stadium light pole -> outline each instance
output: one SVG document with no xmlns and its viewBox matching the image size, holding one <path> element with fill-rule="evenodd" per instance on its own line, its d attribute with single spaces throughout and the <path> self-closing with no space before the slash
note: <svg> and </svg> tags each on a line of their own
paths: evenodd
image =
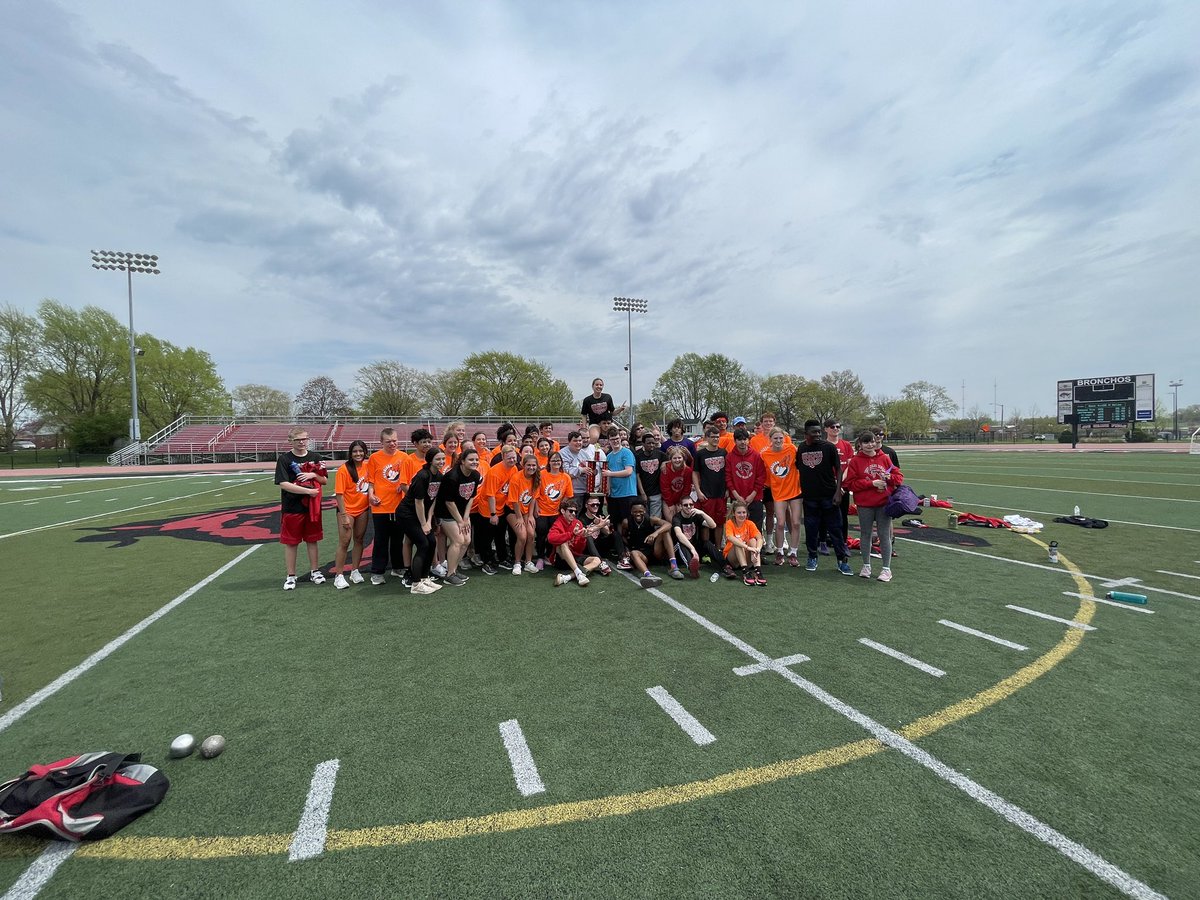
<svg viewBox="0 0 1200 900">
<path fill-rule="evenodd" d="M 1180 440 L 1178 417 L 1178 388 L 1183 385 L 1183 379 L 1168 382 L 1173 391 L 1173 405 L 1174 409 L 1173 416 L 1173 431 L 1175 440 Z"/>
<path fill-rule="evenodd" d="M 631 428 L 635 420 L 632 365 L 632 313 L 637 312 L 645 314 L 648 308 L 648 302 L 640 299 L 613 297 L 613 311 L 623 311 L 627 312 L 627 324 L 628 358 L 626 369 L 629 374 L 629 423 Z"/>
<path fill-rule="evenodd" d="M 92 267 L 96 269 L 125 271 L 127 278 L 129 322 L 129 344 L 132 406 L 130 422 L 130 441 L 135 444 L 140 442 L 140 424 L 138 412 L 136 358 L 142 352 L 136 348 L 133 315 L 132 273 L 159 275 L 158 255 L 105 250 L 99 251 L 91 250 Z"/>
</svg>

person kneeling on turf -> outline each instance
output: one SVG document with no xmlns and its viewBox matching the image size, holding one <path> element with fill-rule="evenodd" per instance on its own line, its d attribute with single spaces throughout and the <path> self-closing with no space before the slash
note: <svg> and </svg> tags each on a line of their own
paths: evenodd
<svg viewBox="0 0 1200 900">
<path fill-rule="evenodd" d="M 747 505 L 744 501 L 736 501 L 732 506 L 732 518 L 726 522 L 725 533 L 726 540 L 725 551 L 727 576 L 734 577 L 732 567 L 736 566 L 741 571 L 745 585 L 765 585 L 766 581 L 761 572 L 760 552 L 763 544 L 761 534 L 753 521 L 748 518 Z"/>
<path fill-rule="evenodd" d="M 556 574 L 555 586 L 561 586 L 574 578 L 581 587 L 589 584 L 588 574 L 600 568 L 602 563 L 595 549 L 593 527 L 585 526 L 578 518 L 578 501 L 572 497 L 562 502 L 558 515 L 552 524 L 546 539 L 555 554 L 555 566 L 565 566 L 569 571 Z"/>
<path fill-rule="evenodd" d="M 671 577 L 677 579 L 685 577 L 679 570 L 670 533 L 671 524 L 659 518 L 648 515 L 646 505 L 639 500 L 631 506 L 629 518 L 620 525 L 633 570 L 643 572 L 639 580 L 642 587 L 647 588 L 660 586 L 663 580 L 649 571 L 650 560 L 669 561 Z"/>
</svg>

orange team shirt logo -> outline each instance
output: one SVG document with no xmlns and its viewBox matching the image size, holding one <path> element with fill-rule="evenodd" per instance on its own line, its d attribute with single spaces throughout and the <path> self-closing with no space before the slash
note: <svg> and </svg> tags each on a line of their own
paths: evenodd
<svg viewBox="0 0 1200 900">
<path fill-rule="evenodd" d="M 557 485 L 552 484 L 547 486 L 544 492 L 547 497 L 551 500 L 559 500 L 562 496 L 562 492 Z"/>
<path fill-rule="evenodd" d="M 771 467 L 772 474 L 781 479 L 786 477 L 791 468 L 780 461 L 776 461 Z"/>
<path fill-rule="evenodd" d="M 370 481 L 366 477 L 362 477 L 357 481 L 356 490 L 360 493 L 368 493 L 370 485 Z"/>
<path fill-rule="evenodd" d="M 384 468 L 382 474 L 385 479 L 390 482 L 397 482 L 400 477 L 400 472 L 398 468 L 392 464 L 388 463 Z"/>
<path fill-rule="evenodd" d="M 533 501 L 533 495 L 531 491 L 525 490 L 520 493 L 518 500 L 522 506 L 527 506 Z"/>
</svg>

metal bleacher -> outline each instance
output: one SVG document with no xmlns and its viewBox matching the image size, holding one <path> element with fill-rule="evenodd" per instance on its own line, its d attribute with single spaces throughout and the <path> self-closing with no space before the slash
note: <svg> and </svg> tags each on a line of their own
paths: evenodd
<svg viewBox="0 0 1200 900">
<path fill-rule="evenodd" d="M 411 449 L 411 433 L 418 428 L 429 428 L 439 439 L 453 419 L 445 417 L 414 417 L 406 422 L 395 422 L 373 417 L 341 417 L 330 420 L 309 418 L 289 419 L 265 417 L 246 419 L 229 416 L 195 416 L 185 415 L 140 444 L 128 446 L 109 457 L 109 464 L 116 465 L 220 463 L 241 462 L 268 462 L 289 448 L 288 431 L 298 424 L 309 430 L 312 448 L 326 458 L 344 459 L 350 442 L 356 439 L 364 441 L 372 451 L 378 448 L 380 431 L 386 427 L 395 427 L 403 449 Z M 466 420 L 468 436 L 482 429 L 488 436 L 489 446 L 494 446 L 497 425 L 506 420 L 495 417 L 479 417 Z M 553 438 L 565 445 L 567 433 L 578 425 L 574 420 L 554 420 Z M 533 419 L 511 420 L 521 435 Z"/>
</svg>

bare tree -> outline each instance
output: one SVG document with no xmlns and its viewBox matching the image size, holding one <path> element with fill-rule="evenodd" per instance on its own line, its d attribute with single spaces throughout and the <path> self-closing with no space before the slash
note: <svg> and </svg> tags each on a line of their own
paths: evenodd
<svg viewBox="0 0 1200 900">
<path fill-rule="evenodd" d="M 352 411 L 349 397 L 327 376 L 317 376 L 304 383 L 294 401 L 295 412 L 297 416 L 306 416 L 325 418 L 347 415 Z"/>
</svg>

